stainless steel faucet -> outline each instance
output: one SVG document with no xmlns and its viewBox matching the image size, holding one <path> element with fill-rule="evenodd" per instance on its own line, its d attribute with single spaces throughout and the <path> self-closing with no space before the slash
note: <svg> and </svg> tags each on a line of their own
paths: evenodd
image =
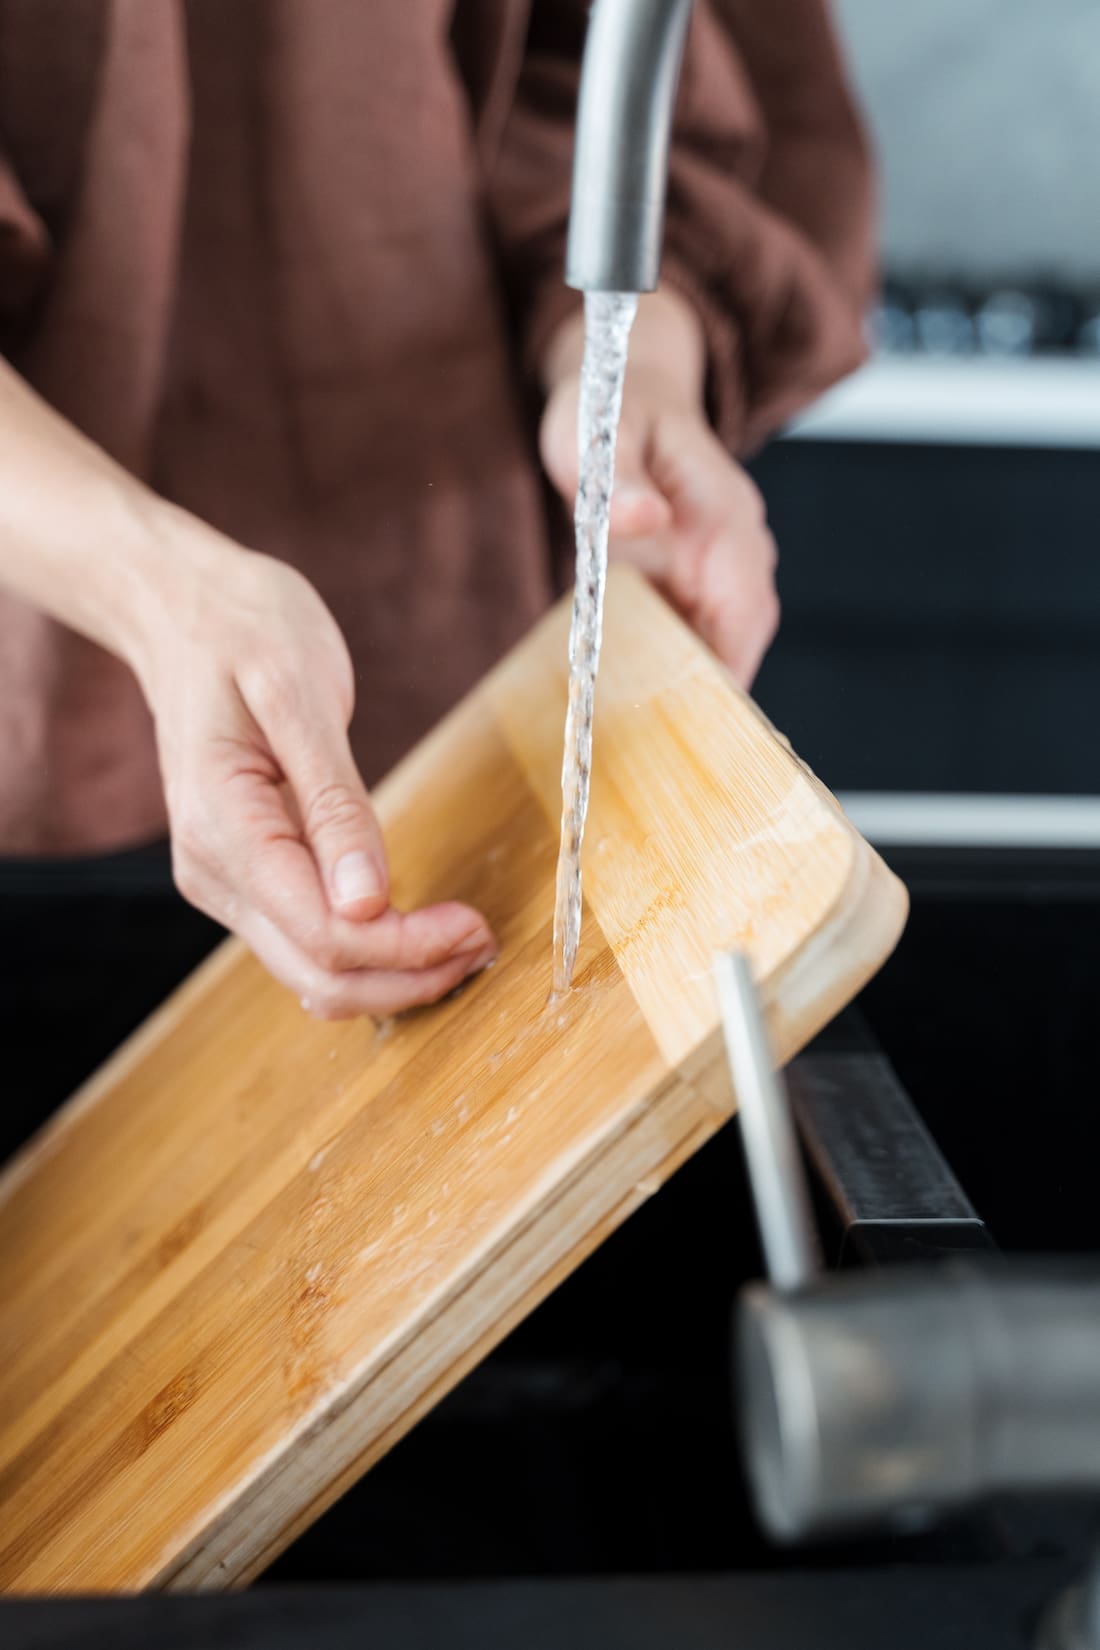
<svg viewBox="0 0 1100 1650">
<path fill-rule="evenodd" d="M 566 284 L 583 291 L 644 292 L 657 286 L 667 182 L 668 154 L 672 112 L 692 0 L 594 0 L 584 53 L 577 114 L 571 208 L 566 263 Z"/>
</svg>

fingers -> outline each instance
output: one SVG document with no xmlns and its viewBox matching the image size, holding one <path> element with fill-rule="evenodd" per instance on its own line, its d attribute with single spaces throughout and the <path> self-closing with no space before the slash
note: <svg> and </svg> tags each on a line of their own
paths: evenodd
<svg viewBox="0 0 1100 1650">
<path fill-rule="evenodd" d="M 748 691 L 779 626 L 780 603 L 771 577 L 744 577 L 732 553 L 717 557 L 700 605 L 700 633 L 716 655 L 727 665 L 738 684 Z"/>
<path fill-rule="evenodd" d="M 330 971 L 386 970 L 398 973 L 440 970 L 456 956 L 467 959 L 458 979 L 496 952 L 492 932 L 478 912 L 454 902 L 406 915 L 390 908 L 388 870 L 380 829 L 351 754 L 346 733 L 338 720 L 318 716 L 311 720 L 287 715 L 272 747 L 295 794 L 304 833 L 336 920 L 327 924 L 321 942 L 310 936 L 297 940 L 305 953 Z M 404 982 L 393 980 L 394 991 Z"/>
<path fill-rule="evenodd" d="M 699 561 L 695 610 L 698 629 L 713 650 L 727 665 L 740 685 L 748 690 L 779 627 L 780 605 L 774 579 L 778 558 L 776 542 L 768 526 L 764 500 L 752 480 L 734 462 L 726 460 L 720 525 L 707 543 L 706 553 Z"/>
<path fill-rule="evenodd" d="M 185 898 L 245 938 L 279 978 L 322 1015 L 384 1014 L 438 998 L 496 954 L 493 935 L 480 913 L 454 902 L 406 914 L 390 907 L 388 871 L 379 826 L 351 754 L 346 731 L 353 700 L 352 664 L 337 626 L 311 585 L 283 565 L 250 554 L 234 565 L 234 580 L 198 637 L 193 626 L 167 631 L 161 666 L 148 684 L 172 829 L 173 868 Z"/>
<path fill-rule="evenodd" d="M 776 544 L 767 525 L 764 500 L 751 478 L 729 455 L 701 420 L 672 417 L 656 421 L 646 458 L 651 477 L 669 505 L 671 520 L 664 530 L 633 536 L 616 532 L 611 554 L 634 564 L 655 583 L 744 687 L 749 688 L 779 624 L 779 603 L 775 588 Z"/>
<path fill-rule="evenodd" d="M 230 715 L 232 734 L 206 734 L 190 743 L 201 753 L 201 765 L 173 787 L 179 805 L 172 818 L 176 881 L 186 898 L 245 938 L 273 973 L 320 1015 L 331 1017 L 390 1013 L 439 998 L 496 954 L 495 940 L 482 915 L 463 904 L 447 902 L 405 915 L 352 883 L 350 891 L 342 864 L 352 854 L 366 855 L 374 875 L 381 841 L 376 820 L 349 758 L 339 751 L 326 768 L 323 737 L 308 751 L 296 711 L 285 710 L 279 737 L 265 744 L 261 730 L 239 702 L 236 714 L 224 703 L 210 707 L 209 717 L 225 730 Z M 297 787 L 284 783 L 284 765 L 297 768 Z"/>
<path fill-rule="evenodd" d="M 388 868 L 380 831 L 365 789 L 348 755 L 341 764 L 338 754 L 328 771 L 333 777 L 323 778 L 308 762 L 299 780 L 290 775 L 298 801 L 304 831 L 320 873 L 332 911 L 352 921 L 369 920 L 385 911 L 389 897 Z"/>
<path fill-rule="evenodd" d="M 311 856 L 301 843 L 263 833 L 244 847 L 237 836 L 214 825 L 217 854 L 205 848 L 176 849 L 176 880 L 185 898 L 242 936 L 272 973 L 322 1018 L 344 1018 L 362 1014 L 386 1015 L 436 1000 L 495 958 L 497 948 L 490 929 L 478 911 L 453 901 L 406 914 L 390 908 L 373 920 L 352 922 L 330 914 L 325 907 Z M 256 806 L 246 812 L 256 819 Z"/>
<path fill-rule="evenodd" d="M 670 503 L 656 485 L 646 466 L 645 442 L 635 421 L 625 416 L 620 425 L 616 448 L 614 481 L 609 514 L 610 533 L 619 538 L 643 538 L 662 533 L 672 525 L 672 509 Z"/>
<path fill-rule="evenodd" d="M 311 691 L 310 684 L 302 683 L 284 691 L 273 715 L 270 707 L 260 706 L 261 728 L 294 796 L 304 838 L 315 861 L 326 901 L 332 911 L 352 921 L 366 921 L 385 911 L 389 897 L 388 869 L 381 834 L 365 787 L 352 757 L 339 701 L 332 693 Z"/>
<path fill-rule="evenodd" d="M 661 533 L 672 523 L 672 508 L 648 472 L 646 461 L 646 438 L 644 422 L 633 415 L 629 407 L 624 408 L 617 436 L 614 485 L 610 509 L 610 530 L 613 535 L 630 538 Z M 573 508 L 578 484 L 577 419 L 577 381 L 571 380 L 551 396 L 540 428 L 540 450 L 545 469 L 567 505 Z"/>
<path fill-rule="evenodd" d="M 365 1015 L 382 1018 L 437 1001 L 494 960 L 496 947 L 473 939 L 443 960 L 421 968 L 390 967 L 336 972 L 318 967 L 315 961 L 300 951 L 288 937 L 265 918 L 254 913 L 242 927 L 242 936 L 264 966 L 299 998 L 304 1009 L 317 1018 L 329 1020 L 351 1019 Z M 424 918 L 432 913 L 425 911 L 415 914 Z"/>
<path fill-rule="evenodd" d="M 261 914 L 327 967 L 360 967 L 367 961 L 354 943 L 355 926 L 338 920 L 329 909 L 315 861 L 288 809 L 274 763 L 266 766 L 237 741 L 229 748 L 211 743 L 204 762 L 187 781 L 187 800 L 173 819 L 173 855 L 177 885 L 186 898 L 239 932 L 248 910 Z"/>
<path fill-rule="evenodd" d="M 549 398 L 539 426 L 539 451 L 546 473 L 564 500 L 571 506 L 575 497 L 578 475 L 577 430 L 578 379 L 574 376 L 562 382 Z"/>
<path fill-rule="evenodd" d="M 294 948 L 324 972 L 337 972 L 369 968 L 417 970 L 436 966 L 461 950 L 479 951 L 494 944 L 486 920 L 470 907 L 451 901 L 408 914 L 389 908 L 371 920 L 352 920 L 328 908 L 315 859 L 288 813 L 281 788 L 265 773 L 242 766 L 233 774 L 208 773 L 203 785 L 209 796 L 203 819 L 173 831 L 177 883 L 188 899 L 239 932 L 249 910 L 285 934 Z"/>
</svg>

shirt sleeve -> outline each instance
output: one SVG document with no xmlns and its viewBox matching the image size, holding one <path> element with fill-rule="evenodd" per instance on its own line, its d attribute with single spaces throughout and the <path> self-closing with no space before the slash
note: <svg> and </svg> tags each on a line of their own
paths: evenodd
<svg viewBox="0 0 1100 1650">
<path fill-rule="evenodd" d="M 733 451 L 752 449 L 799 408 L 863 360 L 863 315 L 874 281 L 872 173 L 863 132 L 845 77 L 825 0 L 695 0 L 674 119 L 661 280 L 689 298 L 701 319 L 708 347 L 708 395 L 714 423 Z M 489 203 L 526 365 L 532 371 L 555 327 L 580 301 L 563 283 L 574 117 L 588 0 L 535 1 L 513 100 L 489 175 Z"/>
</svg>

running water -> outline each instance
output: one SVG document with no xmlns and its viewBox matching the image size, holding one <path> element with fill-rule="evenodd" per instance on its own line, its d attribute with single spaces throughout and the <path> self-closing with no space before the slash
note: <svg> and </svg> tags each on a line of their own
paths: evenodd
<svg viewBox="0 0 1100 1650">
<path fill-rule="evenodd" d="M 588 801 L 591 765 L 594 692 L 600 651 L 615 448 L 620 414 L 629 335 L 639 300 L 634 293 L 589 293 L 585 295 L 585 340 L 578 413 L 579 482 L 575 508 L 576 578 L 569 648 L 570 669 L 562 780 L 563 804 L 555 904 L 553 994 L 566 992 L 571 985 L 579 941 L 582 901 L 580 856 Z"/>
</svg>

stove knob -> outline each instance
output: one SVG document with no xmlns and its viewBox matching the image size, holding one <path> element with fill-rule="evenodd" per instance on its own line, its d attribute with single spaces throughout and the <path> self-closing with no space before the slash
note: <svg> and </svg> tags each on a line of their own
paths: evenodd
<svg viewBox="0 0 1100 1650">
<path fill-rule="evenodd" d="M 930 293 L 916 304 L 915 327 L 918 347 L 927 353 L 939 355 L 956 355 L 973 353 L 975 345 L 975 329 L 973 320 L 963 299 L 955 293 Z"/>
</svg>

